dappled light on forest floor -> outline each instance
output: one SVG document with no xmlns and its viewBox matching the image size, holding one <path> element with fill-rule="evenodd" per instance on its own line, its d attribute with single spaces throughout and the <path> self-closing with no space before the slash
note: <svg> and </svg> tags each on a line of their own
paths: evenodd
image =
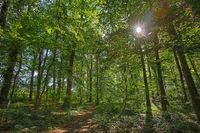
<svg viewBox="0 0 200 133">
<path fill-rule="evenodd" d="M 94 116 L 93 112 L 95 108 L 95 106 L 94 105 L 90 105 L 89 107 L 88 105 L 88 108 L 79 112 L 74 114 L 70 120 L 66 122 L 67 123 L 63 125 L 62 128 L 56 128 L 53 130 L 51 130 L 47 133 L 96 133 L 94 132 L 99 133 L 103 132 L 102 131 L 102 130 L 95 120 L 94 121 L 93 114 Z"/>
</svg>

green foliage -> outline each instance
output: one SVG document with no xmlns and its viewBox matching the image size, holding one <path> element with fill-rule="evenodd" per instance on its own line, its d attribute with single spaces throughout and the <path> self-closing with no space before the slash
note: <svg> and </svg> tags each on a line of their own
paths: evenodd
<svg viewBox="0 0 200 133">
<path fill-rule="evenodd" d="M 0 130 L 1 131 L 5 132 L 10 131 L 21 131 L 27 129 L 31 131 L 32 132 L 37 132 L 49 130 L 49 129 L 62 124 L 66 122 L 69 118 L 69 112 L 67 111 L 62 110 L 56 107 L 46 107 L 39 109 L 41 110 L 36 110 L 32 107 L 30 105 L 22 104 L 21 105 L 17 105 L 8 109 L 1 109 L 0 112 L 1 119 Z"/>
<path fill-rule="evenodd" d="M 168 132 L 173 133 L 178 132 L 182 133 L 193 132 L 198 132 L 200 131 L 200 127 L 198 123 L 197 123 L 193 120 L 185 115 L 180 113 L 173 113 L 172 115 L 171 113 L 171 117 L 170 121 L 166 121 L 165 119 L 157 117 L 156 119 L 155 117 L 155 122 L 158 123 L 154 125 L 154 128 L 156 132 Z"/>
<path fill-rule="evenodd" d="M 192 6 L 193 9 L 199 16 L 200 12 L 200 5 L 198 0 L 187 0 Z"/>
<path fill-rule="evenodd" d="M 178 132 L 183 133 L 193 132 L 195 133 L 200 131 L 200 125 L 195 121 L 191 118 L 185 115 L 180 113 L 176 113 L 170 114 L 171 119 L 169 120 L 167 120 L 159 116 L 159 114 L 155 114 L 151 123 L 153 125 L 152 129 L 146 129 L 146 118 L 145 114 L 136 114 L 128 116 L 125 114 L 123 115 L 119 118 L 112 120 L 110 119 L 113 119 L 109 117 L 104 114 L 100 113 L 101 114 L 97 114 L 95 118 L 107 131 L 112 132 L 139 132 L 137 133 L 146 132 L 150 132 L 148 131 L 152 130 L 159 133 L 161 132 L 166 133 L 174 133 Z"/>
<path fill-rule="evenodd" d="M 197 89 L 200 83 L 199 74 L 200 58 L 199 54 L 200 26 L 199 18 L 200 10 L 199 0 L 186 0 L 187 4 L 180 0 L 169 0 L 170 11 L 161 9 L 159 1 L 153 0 L 79 0 L 72 1 L 60 0 L 20 0 L 10 2 L 6 17 L 6 25 L 5 29 L 0 28 L 0 86 L 11 82 L 11 87 L 5 89 L 9 90 L 8 98 L 11 104 L 8 110 L 4 108 L 0 109 L 0 131 L 15 131 L 19 132 L 26 131 L 35 132 L 46 131 L 64 123 L 69 117 L 73 113 L 87 108 L 90 96 L 93 103 L 98 101 L 99 103 L 94 113 L 96 121 L 102 126 L 105 131 L 118 132 L 150 132 L 151 128 L 156 132 L 199 132 L 199 125 L 194 114 L 188 89 L 185 82 L 185 78 L 183 76 L 184 86 L 188 97 L 188 101 L 184 101 L 183 87 L 180 81 L 180 74 L 175 59 L 174 45 L 183 47 L 184 54 L 193 55 L 194 64 L 197 68 L 196 72 L 187 59 L 189 67 Z M 140 52 L 143 54 L 145 67 L 150 96 L 152 116 L 148 117 L 151 119 L 149 123 L 147 122 L 145 89 L 142 65 L 141 66 Z M 168 112 L 165 112 L 170 119 L 162 118 L 161 97 L 159 82 L 160 77 L 162 79 L 167 101 Z M 17 56 L 22 58 L 22 66 L 18 71 L 19 63 L 19 58 L 11 63 L 9 55 L 15 47 L 17 50 Z M 143 26 L 144 34 L 137 42 L 134 28 L 138 25 Z M 156 13 L 163 15 L 167 12 L 167 19 L 156 19 Z M 7 79 L 4 77 L 7 69 L 12 70 L 10 74 L 14 77 Z M 173 25 L 178 35 L 173 35 L 168 31 Z M 33 108 L 32 104 L 36 99 L 40 101 L 40 106 Z M 67 108 L 64 110 L 55 105 L 63 104 L 64 100 Z M 161 65 L 161 71 L 162 75 L 158 78 L 158 61 Z M 29 98 L 31 86 L 33 90 L 33 99 Z M 155 52 L 158 52 L 160 60 L 156 60 L 156 56 Z M 16 65 L 13 68 L 9 67 L 12 63 Z M 73 59 L 71 56 L 73 52 L 75 53 Z M 139 46 L 143 47 L 141 51 L 139 50 Z M 181 72 L 185 69 L 181 68 Z M 38 93 L 39 97 L 35 97 Z"/>
</svg>

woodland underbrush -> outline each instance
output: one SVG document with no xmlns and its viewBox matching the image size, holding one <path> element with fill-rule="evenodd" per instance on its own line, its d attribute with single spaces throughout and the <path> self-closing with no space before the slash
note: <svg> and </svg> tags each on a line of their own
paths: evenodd
<svg viewBox="0 0 200 133">
<path fill-rule="evenodd" d="M 16 104 L 12 104 L 9 108 L 1 108 L 0 111 L 0 132 L 41 132 L 45 131 L 50 130 L 65 123 L 68 119 L 69 121 L 72 115 L 72 114 L 80 110 L 81 109 L 85 107 L 83 106 L 79 107 L 76 105 L 72 105 L 72 107 L 69 111 L 69 109 L 63 109 L 61 105 L 57 104 L 51 105 L 41 105 L 41 107 L 37 109 L 36 110 L 32 104 L 22 103 L 14 103 Z"/>
<path fill-rule="evenodd" d="M 162 114 L 158 109 L 157 111 L 153 105 L 152 110 L 152 114 L 154 115 L 149 118 L 148 113 L 147 115 L 144 109 L 142 113 L 141 111 L 143 109 L 136 109 L 136 108 L 131 110 L 127 107 L 122 111 L 120 107 L 123 105 L 115 104 L 105 104 L 98 106 L 96 109 L 96 113 L 95 118 L 100 124 L 106 132 L 111 133 L 147 133 L 151 132 L 156 133 L 199 133 L 200 131 L 200 126 L 198 123 L 194 113 L 190 112 L 189 108 L 187 113 L 185 109 L 184 108 L 184 112 L 180 112 L 174 110 L 177 108 L 169 108 L 169 110 L 167 114 Z"/>
</svg>

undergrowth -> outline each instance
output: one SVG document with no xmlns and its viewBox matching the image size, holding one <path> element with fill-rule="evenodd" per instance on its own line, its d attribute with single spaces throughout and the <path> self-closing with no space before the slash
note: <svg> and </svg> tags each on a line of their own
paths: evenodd
<svg viewBox="0 0 200 133">
<path fill-rule="evenodd" d="M 114 133 L 151 133 L 149 132 L 158 133 L 199 133 L 200 131 L 200 126 L 197 121 L 195 117 L 194 113 L 189 113 L 189 109 L 187 113 L 186 110 L 184 113 L 180 112 L 173 112 L 173 114 L 170 110 L 168 113 L 169 117 L 168 119 L 162 117 L 161 112 L 158 110 L 153 109 L 153 116 L 150 124 L 151 126 L 152 124 L 151 129 L 147 129 L 146 113 L 144 112 L 140 112 L 136 110 L 130 110 L 126 108 L 120 117 L 117 117 L 120 112 L 120 105 L 116 104 L 117 105 L 111 104 L 113 105 L 107 104 L 102 104 L 104 105 L 99 105 L 96 109 L 95 114 L 95 118 L 105 131 L 105 132 Z M 142 109 L 137 109 L 140 110 Z"/>
<path fill-rule="evenodd" d="M 70 110 L 68 109 L 62 109 L 60 105 L 42 106 L 38 109 L 34 109 L 33 105 L 29 104 L 27 104 L 17 103 L 8 108 L 0 109 L 0 132 L 13 132 L 11 131 L 20 132 L 40 132 L 50 130 L 55 127 L 64 124 L 68 119 L 69 121 L 71 117 L 70 117 L 72 113 L 82 109 L 82 108 L 86 108 L 84 106 L 78 107 L 75 104 Z"/>
</svg>

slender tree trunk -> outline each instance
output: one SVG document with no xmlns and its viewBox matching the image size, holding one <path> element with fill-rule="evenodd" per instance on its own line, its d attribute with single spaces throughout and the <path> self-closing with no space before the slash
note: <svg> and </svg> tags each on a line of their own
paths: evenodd
<svg viewBox="0 0 200 133">
<path fill-rule="evenodd" d="M 99 72 L 102 72 L 100 73 L 99 74 L 99 101 L 101 102 L 103 99 L 103 88 L 102 90 L 103 86 L 102 84 L 103 76 L 103 70 L 99 65 Z"/>
<path fill-rule="evenodd" d="M 58 71 L 59 75 L 58 76 L 58 83 L 57 96 L 57 101 L 60 101 L 61 92 L 62 86 L 62 79 L 63 75 L 62 77 L 63 73 L 62 75 L 63 69 L 63 58 L 61 54 L 60 60 L 61 58 L 60 67 Z"/>
<path fill-rule="evenodd" d="M 99 55 L 97 52 L 96 63 L 96 105 L 100 104 L 99 103 Z"/>
<path fill-rule="evenodd" d="M 184 100 L 185 102 L 188 101 L 186 90 L 184 83 L 184 79 L 180 64 L 178 59 L 177 54 L 174 48 L 173 50 L 174 56 L 177 68 L 179 73 L 179 77 L 181 82 L 181 86 L 184 96 Z"/>
<path fill-rule="evenodd" d="M 31 69 L 31 75 L 30 86 L 29 97 L 29 101 L 32 101 L 33 90 L 34 84 L 34 78 L 35 68 L 36 64 L 37 56 L 38 55 L 34 54 L 33 65 Z"/>
<path fill-rule="evenodd" d="M 40 104 L 40 92 L 42 83 L 43 73 L 45 68 L 48 55 L 49 50 L 47 48 L 46 53 L 44 59 L 42 58 L 43 56 L 43 49 L 41 49 L 39 55 L 38 71 L 37 84 L 37 89 L 36 94 L 35 105 L 36 109 Z"/>
<path fill-rule="evenodd" d="M 200 84 L 200 77 L 198 73 L 198 71 L 194 62 L 191 56 L 189 55 L 188 54 L 188 58 L 191 65 L 193 69 L 197 79 Z"/>
<path fill-rule="evenodd" d="M 72 87 L 73 73 L 73 67 L 75 56 L 75 50 L 72 50 L 71 53 L 69 60 L 68 73 L 69 74 L 67 80 L 67 87 L 66 96 L 64 100 L 64 107 L 70 107 L 71 103 L 71 93 Z"/>
<path fill-rule="evenodd" d="M 35 100 L 35 107 L 37 108 L 39 105 L 39 101 L 40 93 L 41 85 L 42 78 L 41 75 L 42 77 L 41 72 L 42 67 L 41 69 L 42 65 L 42 58 L 43 50 L 40 50 L 38 60 L 39 60 L 38 64 L 38 68 L 37 83 L 36 97 Z"/>
<path fill-rule="evenodd" d="M 89 77 L 90 72 L 89 74 L 90 68 L 89 64 L 87 64 L 87 69 L 86 74 L 87 72 L 86 76 L 87 74 L 86 81 L 87 90 L 86 93 L 87 91 L 86 96 L 87 102 L 89 102 L 89 93 L 90 83 L 89 80 L 90 82 Z"/>
<path fill-rule="evenodd" d="M 92 81 L 93 83 L 92 79 L 93 73 L 92 75 L 93 67 L 93 58 L 91 54 L 90 70 L 89 71 L 89 86 L 90 84 L 89 93 L 89 102 L 91 103 L 93 101 L 92 96 Z"/>
<path fill-rule="evenodd" d="M 53 56 L 53 100 L 55 103 L 56 97 L 56 62 L 55 64 L 56 58 L 56 52 L 57 54 L 56 49 L 54 49 Z"/>
<path fill-rule="evenodd" d="M 82 105 L 83 101 L 83 93 L 84 85 L 84 81 L 82 81 L 80 86 L 79 87 L 79 104 Z M 83 80 L 86 80 L 84 78 L 84 74 L 85 74 L 83 70 L 84 66 L 84 63 L 82 59 L 81 64 L 81 78 L 82 76 Z"/>
<path fill-rule="evenodd" d="M 42 93 L 40 97 L 41 98 L 43 93 L 45 92 L 46 93 L 45 104 L 47 105 L 48 104 L 48 100 L 49 88 L 48 84 L 49 82 L 49 73 L 54 62 L 52 61 L 49 65 L 47 69 L 46 75 L 44 80 L 44 84 Z"/>
<path fill-rule="evenodd" d="M 145 94 L 146 100 L 147 114 L 151 114 L 150 115 L 152 114 L 151 109 L 151 105 L 149 91 L 148 83 L 147 78 L 146 69 L 145 65 L 144 54 L 141 47 L 141 44 L 138 45 L 140 45 L 139 48 L 140 52 L 140 56 L 142 67 L 143 73 L 143 77 L 145 88 Z"/>
<path fill-rule="evenodd" d="M 156 56 L 156 60 L 157 72 L 158 81 L 160 90 L 161 102 L 161 106 L 163 111 L 166 112 L 167 110 L 167 99 L 165 90 L 163 80 L 161 66 L 159 54 L 159 52 L 157 49 L 155 52 Z"/>
<path fill-rule="evenodd" d="M 49 72 L 52 65 L 53 64 L 50 64 L 47 69 L 46 75 L 44 79 L 44 82 L 43 89 L 40 95 L 39 100 L 39 104 L 41 102 L 42 98 L 42 96 L 47 88 L 48 88 L 49 78 Z"/>
<path fill-rule="evenodd" d="M 10 102 L 12 102 L 13 97 L 15 90 L 17 82 L 17 79 L 19 74 L 21 70 L 22 64 L 22 55 L 20 58 L 18 69 L 14 77 L 14 79 L 11 93 L 10 94 Z"/>
</svg>

